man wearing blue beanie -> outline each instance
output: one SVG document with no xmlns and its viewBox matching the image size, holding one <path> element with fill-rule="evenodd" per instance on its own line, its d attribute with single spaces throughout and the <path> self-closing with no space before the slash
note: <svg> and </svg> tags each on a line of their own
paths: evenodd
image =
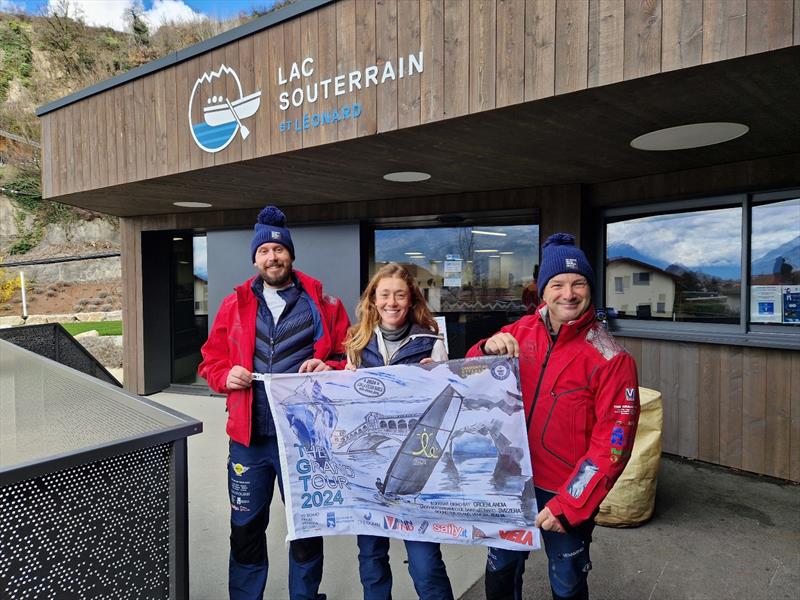
<svg viewBox="0 0 800 600">
<path fill-rule="evenodd" d="M 265 534 L 269 520 L 269 510 L 276 478 L 283 497 L 277 436 L 264 385 L 254 381 L 254 374 L 313 372 L 344 366 L 344 338 L 350 321 L 340 300 L 324 294 L 320 282 L 293 268 L 295 250 L 283 211 L 268 205 L 258 216 L 250 246 L 250 258 L 258 273 L 223 300 L 202 353 L 203 359 L 198 371 L 213 390 L 227 395 L 227 432 L 230 437 L 228 468 L 228 488 L 231 510 L 231 526 L 229 568 L 229 595 L 232 600 L 262 600 L 269 567 Z M 325 595 L 318 592 L 322 576 L 323 550 L 322 537 L 290 541 L 289 556 L 289 600 L 324 600 Z"/>
<path fill-rule="evenodd" d="M 519 357 L 521 384 L 533 471 L 538 513 L 535 523 L 540 529 L 549 564 L 548 570 L 553 600 L 589 600 L 587 578 L 591 565 L 589 549 L 595 516 L 602 501 L 624 469 L 633 445 L 639 414 L 638 384 L 635 361 L 597 321 L 591 298 L 595 275 L 584 253 L 574 245 L 574 236 L 558 232 L 544 241 L 537 285 L 542 302 L 537 310 L 473 346 L 466 356 L 507 355 Z M 521 600 L 524 567 L 528 552 L 489 548 L 485 582 L 487 600 Z"/>
</svg>

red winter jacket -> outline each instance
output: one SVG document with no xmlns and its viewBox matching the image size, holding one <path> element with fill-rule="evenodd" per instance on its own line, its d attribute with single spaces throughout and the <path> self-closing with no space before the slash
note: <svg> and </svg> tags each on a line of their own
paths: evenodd
<svg viewBox="0 0 800 600">
<path fill-rule="evenodd" d="M 558 493 L 547 505 L 555 517 L 564 517 L 572 527 L 591 518 L 625 467 L 632 448 L 638 422 L 639 407 L 637 374 L 634 360 L 595 319 L 595 311 L 592 307 L 578 319 L 561 326 L 557 339 L 554 345 L 542 316 L 548 308 L 543 304 L 535 314 L 524 317 L 500 330 L 511 334 L 519 342 L 521 383 L 535 486 Z M 467 357 L 481 356 L 484 339 L 469 350 Z"/>
<path fill-rule="evenodd" d="M 251 288 L 253 277 L 224 299 L 216 316 L 208 339 L 201 349 L 203 361 L 198 368 L 199 375 L 207 380 L 209 387 L 219 393 L 226 393 L 228 417 L 226 430 L 231 439 L 249 447 L 252 425 L 252 388 L 241 390 L 228 390 L 226 386 L 227 374 L 233 366 L 240 365 L 249 371 L 253 371 L 253 356 L 254 352 L 258 301 Z M 315 344 L 313 357 L 323 360 L 334 368 L 342 368 L 344 364 L 344 349 L 343 344 L 349 324 L 349 319 L 341 301 L 337 298 L 323 294 L 321 283 L 295 269 L 294 274 L 305 292 L 310 296 L 320 314 L 324 333 Z"/>
</svg>

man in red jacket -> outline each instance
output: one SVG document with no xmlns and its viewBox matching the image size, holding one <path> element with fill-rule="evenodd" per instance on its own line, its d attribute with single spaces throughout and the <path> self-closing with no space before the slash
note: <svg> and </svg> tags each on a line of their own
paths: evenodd
<svg viewBox="0 0 800 600">
<path fill-rule="evenodd" d="M 340 300 L 323 294 L 321 282 L 293 269 L 294 247 L 282 211 L 269 205 L 259 215 L 250 249 L 251 259 L 258 273 L 223 300 L 208 339 L 202 349 L 203 360 L 198 370 L 213 390 L 227 395 L 227 432 L 230 437 L 228 468 L 228 488 L 231 507 L 231 525 L 229 569 L 229 593 L 232 600 L 262 600 L 268 571 L 266 532 L 276 477 L 282 498 L 283 491 L 277 438 L 264 384 L 257 375 L 325 371 L 344 362 L 343 342 L 350 322 Z M 325 595 L 318 592 L 322 574 L 323 550 L 322 537 L 291 541 L 289 556 L 289 595 L 291 600 L 324 600 Z"/>
<path fill-rule="evenodd" d="M 537 502 L 539 510 L 535 525 L 540 528 L 549 563 L 550 584 L 554 600 L 588 600 L 587 574 L 591 568 L 589 545 L 598 507 L 625 467 L 633 445 L 639 414 L 638 385 L 635 361 L 596 320 L 591 301 L 594 273 L 584 253 L 574 245 L 574 237 L 568 234 L 555 234 L 545 240 L 537 283 L 543 303 L 534 314 L 526 316 L 470 349 L 466 356 L 487 354 L 519 356 L 522 389 Z M 490 548 L 486 568 L 486 600 L 520 600 L 526 552 Z"/>
</svg>

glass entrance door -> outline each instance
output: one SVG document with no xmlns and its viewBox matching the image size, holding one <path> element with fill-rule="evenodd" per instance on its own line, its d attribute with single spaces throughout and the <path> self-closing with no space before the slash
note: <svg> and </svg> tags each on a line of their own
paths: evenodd
<svg viewBox="0 0 800 600">
<path fill-rule="evenodd" d="M 208 306 L 206 254 L 206 235 L 194 235 L 190 232 L 178 232 L 173 235 L 171 258 L 172 308 L 172 365 L 171 382 L 175 384 L 205 384 L 197 375 L 197 368 L 201 360 L 200 349 L 207 336 L 208 324 Z"/>
</svg>

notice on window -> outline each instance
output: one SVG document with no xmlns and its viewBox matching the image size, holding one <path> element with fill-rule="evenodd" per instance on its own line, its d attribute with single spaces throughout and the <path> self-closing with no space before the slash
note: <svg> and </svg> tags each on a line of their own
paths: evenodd
<svg viewBox="0 0 800 600">
<path fill-rule="evenodd" d="M 461 287 L 461 273 L 457 273 L 455 277 L 451 275 L 444 278 L 443 287 Z"/>
<path fill-rule="evenodd" d="M 452 260 L 448 259 L 444 261 L 444 266 L 443 270 L 445 274 L 458 274 L 460 278 L 460 275 L 462 268 L 462 260 Z"/>
<path fill-rule="evenodd" d="M 782 286 L 783 314 L 783 323 L 800 323 L 800 286 Z"/>
<path fill-rule="evenodd" d="M 751 286 L 751 317 L 750 319 L 752 323 L 781 323 L 783 318 L 783 300 L 781 292 L 781 286 L 767 285 L 769 286 Z"/>
<path fill-rule="evenodd" d="M 447 335 L 447 331 L 446 320 L 444 316 L 438 316 L 434 317 L 439 329 L 439 333 L 443 338 L 446 350 L 449 355 L 449 347 Z"/>
</svg>

